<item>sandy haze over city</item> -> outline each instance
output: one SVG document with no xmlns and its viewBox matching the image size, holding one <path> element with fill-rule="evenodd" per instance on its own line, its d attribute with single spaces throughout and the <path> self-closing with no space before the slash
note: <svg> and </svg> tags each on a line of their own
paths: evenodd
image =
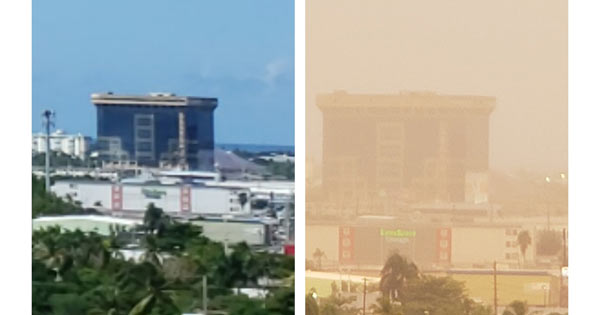
<svg viewBox="0 0 600 315">
<path fill-rule="evenodd" d="M 488 1 L 468 0 L 446 1 L 370 1 L 367 7 L 362 0 L 339 1 L 307 1 L 307 86 L 307 160 L 317 163 L 321 160 L 322 115 L 315 104 L 315 95 L 343 89 L 351 93 L 396 93 L 400 91 L 428 91 L 445 94 L 462 94 L 492 96 L 497 98 L 496 108 L 490 117 L 490 169 L 511 170 L 525 169 L 538 172 L 565 172 L 567 164 L 567 1 L 552 0 L 516 1 Z"/>
</svg>

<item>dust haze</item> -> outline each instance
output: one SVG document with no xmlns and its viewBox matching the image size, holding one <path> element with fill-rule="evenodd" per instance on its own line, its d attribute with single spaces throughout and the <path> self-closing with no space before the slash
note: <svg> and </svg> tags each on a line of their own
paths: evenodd
<svg viewBox="0 0 600 315">
<path fill-rule="evenodd" d="M 567 1 L 556 0 L 508 1 L 459 0 L 455 1 L 308 0 L 306 14 L 306 272 L 307 314 L 338 312 L 345 314 L 385 314 L 428 314 L 480 314 L 507 314 L 521 307 L 544 314 L 564 314 L 568 309 L 568 128 Z M 434 291 L 437 287 L 454 287 L 453 294 Z"/>
<path fill-rule="evenodd" d="M 492 96 L 497 98 L 497 106 L 490 118 L 490 167 L 494 169 L 514 171 L 524 169 L 539 172 L 565 172 L 567 164 L 567 1 L 487 1 L 469 0 L 447 1 L 370 1 L 351 0 L 347 1 L 307 1 L 306 100 L 307 128 L 306 147 L 308 160 L 319 165 L 322 152 L 322 117 L 315 103 L 316 95 L 339 89 L 357 93 L 396 93 L 400 91 L 431 91 L 447 94 L 463 94 Z"/>
</svg>

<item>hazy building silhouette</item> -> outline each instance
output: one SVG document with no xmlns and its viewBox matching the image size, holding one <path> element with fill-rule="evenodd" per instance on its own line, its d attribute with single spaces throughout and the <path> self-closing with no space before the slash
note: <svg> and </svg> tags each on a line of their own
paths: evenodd
<svg viewBox="0 0 600 315">
<path fill-rule="evenodd" d="M 431 93 L 406 93 L 382 95 L 372 94 L 350 94 L 342 91 L 317 96 L 317 105 L 323 113 L 323 187 L 330 197 L 360 204 L 363 199 L 375 210 L 367 212 L 381 212 L 381 207 L 397 207 L 403 203 L 462 204 L 488 203 L 489 117 L 495 106 L 495 97 L 457 95 L 442 95 Z"/>
</svg>

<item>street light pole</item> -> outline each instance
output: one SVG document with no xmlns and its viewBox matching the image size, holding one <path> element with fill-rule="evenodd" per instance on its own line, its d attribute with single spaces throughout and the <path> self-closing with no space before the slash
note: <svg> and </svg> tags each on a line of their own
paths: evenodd
<svg viewBox="0 0 600 315">
<path fill-rule="evenodd" d="M 46 136 L 45 143 L 46 141 L 45 164 L 45 188 L 46 192 L 50 192 L 50 156 L 51 152 L 50 143 L 50 129 L 53 124 L 52 119 L 54 113 L 49 110 L 45 110 L 42 115 L 44 120 L 43 122 L 44 124 Z"/>
<path fill-rule="evenodd" d="M 493 268 L 493 278 L 494 284 L 493 282 L 494 288 L 494 314 L 497 315 L 498 315 L 498 311 L 497 294 L 497 265 L 496 261 L 494 261 Z"/>
<path fill-rule="evenodd" d="M 547 229 L 549 232 L 550 228 L 550 209 L 549 204 L 547 199 L 548 197 L 548 190 L 546 187 L 544 190 L 544 202 L 546 206 L 547 218 Z M 545 177 L 545 181 L 549 184 L 551 180 L 549 176 Z"/>
<path fill-rule="evenodd" d="M 366 315 L 366 301 L 367 285 L 366 283 L 367 279 L 365 278 L 363 278 L 364 283 L 363 292 L 363 315 Z"/>
<path fill-rule="evenodd" d="M 207 291 L 207 276 L 205 275 L 202 276 L 203 291 L 202 302 L 204 314 L 206 315 L 208 314 Z"/>
</svg>

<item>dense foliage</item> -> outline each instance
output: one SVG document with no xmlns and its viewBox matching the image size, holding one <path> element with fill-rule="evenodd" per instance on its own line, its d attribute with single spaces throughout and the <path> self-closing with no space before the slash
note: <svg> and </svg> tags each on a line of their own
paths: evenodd
<svg viewBox="0 0 600 315">
<path fill-rule="evenodd" d="M 267 164 L 267 168 L 268 172 L 274 176 L 282 177 L 289 180 L 294 180 L 295 178 L 295 170 L 294 163 L 288 162 L 279 162 L 269 161 Z"/>
<path fill-rule="evenodd" d="M 32 175 L 32 215 L 34 218 L 39 216 L 50 215 L 80 214 L 86 213 L 86 211 L 79 205 L 73 202 L 66 200 L 64 200 L 45 190 L 45 183 L 43 178 L 38 178 Z"/>
<path fill-rule="evenodd" d="M 381 292 L 375 303 L 366 306 L 372 314 L 385 315 L 489 315 L 493 314 L 491 307 L 477 303 L 468 297 L 464 284 L 449 277 L 440 277 L 424 275 L 419 272 L 418 267 L 397 253 L 388 258 L 381 272 L 381 279 L 378 287 L 374 286 L 367 286 L 367 295 L 375 291 Z M 320 315 L 327 314 L 352 314 L 357 315 L 362 314 L 362 286 L 353 293 L 343 289 L 341 293 L 332 285 L 332 295 L 328 297 L 315 299 L 312 296 L 312 292 L 306 296 L 307 300 L 306 306 L 308 314 Z"/>
<path fill-rule="evenodd" d="M 280 162 L 269 160 L 264 159 L 260 157 L 269 156 L 273 154 L 285 154 L 289 156 L 294 156 L 293 152 L 251 152 L 239 150 L 232 151 L 237 155 L 245 159 L 250 160 L 258 165 L 265 167 L 267 173 L 271 176 L 275 177 L 284 178 L 288 180 L 294 180 L 295 176 L 295 166 L 293 162 L 289 161 L 284 162 Z"/>
<path fill-rule="evenodd" d="M 99 165 L 98 161 L 89 157 L 85 160 L 60 152 L 52 151 L 50 155 L 50 167 L 95 167 Z M 32 156 L 32 166 L 45 166 L 45 153 L 38 153 L 33 155 Z"/>
<path fill-rule="evenodd" d="M 538 232 L 537 237 L 536 250 L 538 255 L 544 255 L 548 256 L 557 255 L 562 251 L 562 237 L 561 232 L 553 230 L 543 230 Z"/>
<path fill-rule="evenodd" d="M 179 314 L 187 312 L 196 312 L 202 309 L 203 275 L 207 280 L 208 308 L 233 314 L 294 314 L 293 278 L 294 262 L 292 257 L 256 251 L 244 243 L 232 245 L 228 250 L 220 243 L 212 241 L 203 235 L 200 227 L 191 224 L 174 222 L 158 208 L 151 206 L 148 210 L 143 226 L 135 234 L 139 239 L 140 248 L 130 251 L 131 239 L 114 232 L 109 236 L 78 231 L 66 231 L 53 227 L 33 232 L 32 265 L 33 314 L 130 314 Z M 242 288 L 254 288 L 264 290 L 266 298 L 253 298 L 237 293 Z M 260 279 L 271 279 L 271 285 L 262 285 Z M 124 258 L 138 253 L 138 259 Z"/>
</svg>

